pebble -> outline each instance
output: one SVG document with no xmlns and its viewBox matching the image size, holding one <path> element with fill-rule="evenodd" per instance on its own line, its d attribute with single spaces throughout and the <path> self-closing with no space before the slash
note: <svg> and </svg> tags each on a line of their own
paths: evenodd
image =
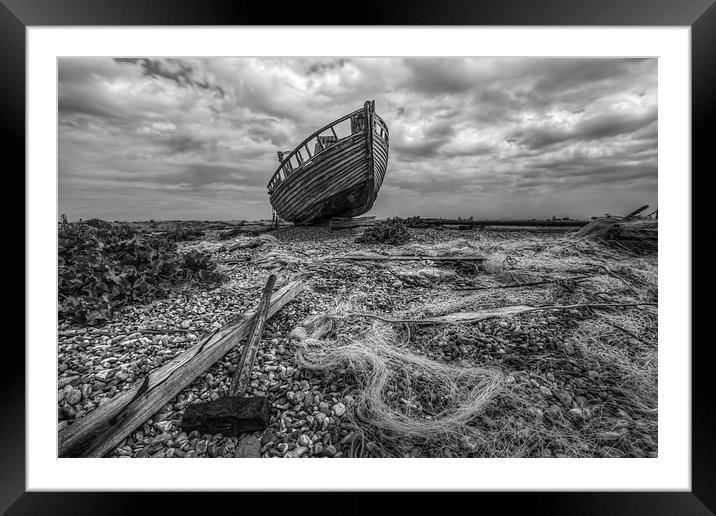
<svg viewBox="0 0 716 516">
<path fill-rule="evenodd" d="M 568 391 L 562 390 L 557 390 L 555 393 L 555 397 L 557 397 L 563 405 L 567 407 L 571 406 L 572 400 L 572 395 L 567 392 Z"/>
<path fill-rule="evenodd" d="M 346 409 L 344 404 L 339 402 L 339 403 L 334 404 L 332 408 L 335 415 L 339 417 L 343 416 L 345 413 Z"/>
<path fill-rule="evenodd" d="M 283 455 L 287 458 L 299 458 L 306 454 L 309 448 L 305 447 L 299 446 Z"/>
<path fill-rule="evenodd" d="M 66 393 L 65 400 L 71 405 L 75 405 L 82 400 L 82 393 L 79 389 L 73 388 Z"/>
<path fill-rule="evenodd" d="M 60 377 L 58 380 L 58 389 L 61 389 L 67 385 L 75 385 L 79 382 L 80 378 L 79 376 L 72 376 L 68 377 Z"/>
</svg>

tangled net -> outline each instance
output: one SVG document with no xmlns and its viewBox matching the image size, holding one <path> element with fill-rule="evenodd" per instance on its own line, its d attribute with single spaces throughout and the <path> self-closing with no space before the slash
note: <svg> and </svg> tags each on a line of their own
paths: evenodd
<svg viewBox="0 0 716 516">
<path fill-rule="evenodd" d="M 396 331 L 388 324 L 376 322 L 359 338 L 342 340 L 323 338 L 341 317 L 321 318 L 313 319 L 308 331 L 297 332 L 299 341 L 298 361 L 305 368 L 319 371 L 345 369 L 353 373 L 358 383 L 350 413 L 358 427 L 384 430 L 381 435 L 389 440 L 410 438 L 416 440 L 429 440 L 436 437 L 450 437 L 459 438 L 470 432 L 468 425 L 496 395 L 503 385 L 503 377 L 500 371 L 479 367 L 461 367 L 438 362 L 408 349 L 408 343 L 399 341 Z"/>
</svg>

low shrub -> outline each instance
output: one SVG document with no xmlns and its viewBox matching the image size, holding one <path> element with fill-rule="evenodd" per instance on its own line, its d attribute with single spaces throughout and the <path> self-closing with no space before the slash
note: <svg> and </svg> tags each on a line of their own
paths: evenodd
<svg viewBox="0 0 716 516">
<path fill-rule="evenodd" d="M 140 235 L 126 225 L 111 223 L 97 219 L 70 223 L 64 218 L 58 229 L 58 311 L 60 319 L 68 319 L 89 324 L 96 324 L 110 319 L 114 310 L 126 304 L 148 302 L 156 298 L 166 296 L 171 286 L 196 279 L 214 285 L 222 280 L 221 275 L 211 271 L 215 267 L 209 254 L 195 251 L 182 255 L 178 252 L 176 242 L 163 235 Z"/>
<path fill-rule="evenodd" d="M 366 229 L 355 241 L 359 243 L 380 243 L 394 245 L 399 245 L 410 241 L 410 234 L 404 223 L 398 218 L 386 220 Z"/>
</svg>

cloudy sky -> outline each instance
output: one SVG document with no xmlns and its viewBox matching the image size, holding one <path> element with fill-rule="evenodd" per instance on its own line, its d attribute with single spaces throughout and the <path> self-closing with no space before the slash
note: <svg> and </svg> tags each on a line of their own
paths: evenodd
<svg viewBox="0 0 716 516">
<path fill-rule="evenodd" d="M 512 218 L 585 217 L 607 213 L 623 214 L 644 204 L 657 205 L 657 64 L 656 59 L 464 58 L 349 58 L 254 59 L 244 58 L 168 59 L 148 58 L 65 58 L 59 60 L 59 211 L 72 219 L 97 217 L 112 220 L 183 219 L 255 219 L 272 217 L 265 184 L 277 166 L 276 150 L 289 150 L 317 128 L 375 98 L 377 112 L 388 124 L 391 139 L 388 172 L 371 215 Z"/>
</svg>

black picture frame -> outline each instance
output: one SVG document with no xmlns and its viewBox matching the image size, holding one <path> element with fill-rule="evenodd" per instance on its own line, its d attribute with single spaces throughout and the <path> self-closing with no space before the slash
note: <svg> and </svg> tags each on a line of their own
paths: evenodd
<svg viewBox="0 0 716 516">
<path fill-rule="evenodd" d="M 692 60 L 692 179 L 699 168 L 704 176 L 712 145 L 708 129 L 714 127 L 716 71 L 716 7 L 713 0 L 509 0 L 477 1 L 397 0 L 382 2 L 361 1 L 349 20 L 355 25 L 469 25 L 670 26 L 691 26 Z M 0 0 L 0 112 L 6 134 L 2 138 L 5 157 L 14 156 L 17 169 L 25 166 L 25 29 L 30 26 L 195 25 L 341 25 L 349 18 L 339 9 L 307 9 L 303 2 L 278 6 L 268 2 L 191 0 Z M 505 510 L 525 504 L 533 514 L 712 514 L 716 511 L 716 441 L 713 429 L 714 385 L 708 353 L 711 339 L 692 342 L 692 492 L 478 493 L 477 497 L 498 501 Z M 18 359 L 0 375 L 0 408 L 0 511 L 9 514 L 127 514 L 147 505 L 147 499 L 159 496 L 164 512 L 190 509 L 196 505 L 206 508 L 208 495 L 212 505 L 234 504 L 239 496 L 245 505 L 248 494 L 221 494 L 57 493 L 25 493 L 25 380 L 24 353 L 18 353 Z M 311 503 L 310 498 L 297 494 L 296 504 Z M 361 509 L 361 502 L 344 500 L 346 505 Z M 508 505 L 500 498 L 510 498 Z"/>
</svg>

